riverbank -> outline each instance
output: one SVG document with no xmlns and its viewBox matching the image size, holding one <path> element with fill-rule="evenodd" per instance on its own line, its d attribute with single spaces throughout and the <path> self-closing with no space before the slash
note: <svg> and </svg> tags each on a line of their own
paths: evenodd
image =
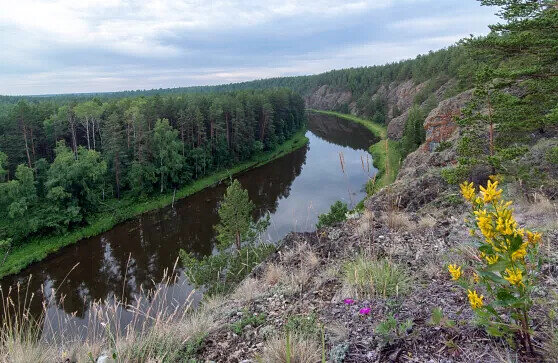
<svg viewBox="0 0 558 363">
<path fill-rule="evenodd" d="M 37 237 L 33 239 L 27 244 L 12 251 L 0 268 L 0 278 L 8 275 L 17 273 L 33 263 L 42 260 L 48 256 L 66 246 L 76 243 L 81 240 L 100 234 L 109 230 L 120 223 L 144 213 L 171 205 L 175 201 L 189 196 L 226 179 L 232 175 L 252 169 L 270 162 L 306 145 L 309 140 L 305 137 L 306 129 L 304 128 L 295 133 L 291 138 L 280 145 L 274 150 L 256 155 L 251 159 L 203 178 L 176 190 L 176 195 L 172 192 L 141 201 L 130 199 L 113 200 L 107 203 L 108 212 L 100 213 L 90 218 L 87 226 L 72 231 L 64 235 Z"/>
<path fill-rule="evenodd" d="M 402 156 L 399 149 L 399 142 L 387 139 L 387 130 L 386 126 L 352 115 L 331 111 L 308 109 L 313 112 L 337 117 L 361 124 L 369 130 L 373 134 L 381 140 L 369 147 L 369 152 L 373 157 L 373 165 L 378 171 L 375 177 L 372 187 L 367 189 L 372 193 L 392 183 L 396 179 L 402 160 Z"/>
</svg>

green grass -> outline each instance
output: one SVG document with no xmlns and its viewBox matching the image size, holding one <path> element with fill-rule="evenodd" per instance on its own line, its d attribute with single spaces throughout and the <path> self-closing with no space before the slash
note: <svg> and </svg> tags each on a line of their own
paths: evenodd
<svg viewBox="0 0 558 363">
<path fill-rule="evenodd" d="M 369 151 L 373 158 L 373 165 L 378 171 L 375 180 L 375 184 L 368 188 L 369 194 L 372 194 L 378 190 L 390 184 L 396 179 L 402 159 L 399 142 L 387 139 L 387 130 L 386 126 L 372 122 L 372 121 L 347 114 L 331 111 L 327 111 L 311 109 L 309 111 L 327 115 L 334 116 L 361 124 L 369 130 L 376 136 L 382 139 L 369 147 Z M 386 141 L 388 147 L 386 152 Z"/>
<path fill-rule="evenodd" d="M 386 259 L 376 260 L 367 255 L 360 254 L 353 260 L 346 263 L 344 267 L 343 281 L 346 286 L 353 290 L 356 296 L 363 298 L 367 298 L 375 296 L 384 298 L 406 294 L 410 290 L 412 280 L 406 269 L 402 266 L 398 265 L 391 261 Z"/>
<path fill-rule="evenodd" d="M 33 238 L 26 244 L 13 250 L 0 268 L 0 278 L 10 274 L 15 274 L 31 264 L 40 261 L 61 248 L 75 243 L 83 239 L 97 235 L 109 230 L 119 223 L 137 216 L 143 213 L 170 205 L 173 200 L 173 192 L 154 197 L 148 200 L 139 202 L 132 199 L 112 200 L 107 205 L 111 211 L 97 214 L 89 218 L 87 226 L 73 230 L 63 235 L 54 235 L 37 237 Z M 196 181 L 177 190 L 175 200 L 184 198 L 222 181 L 235 174 L 260 166 L 285 155 L 307 144 L 309 140 L 305 136 L 306 129 L 302 129 L 294 134 L 291 138 L 271 151 L 258 154 L 250 160 L 241 163 L 231 168 L 220 171 Z"/>
<path fill-rule="evenodd" d="M 392 183 L 396 179 L 402 160 L 402 156 L 400 152 L 399 142 L 392 140 L 384 139 L 369 147 L 369 151 L 373 158 L 373 164 L 378 170 L 373 188 L 373 192 L 374 192 Z M 386 142 L 388 143 L 386 154 Z M 387 153 L 387 161 L 386 159 L 386 155 Z"/>
</svg>

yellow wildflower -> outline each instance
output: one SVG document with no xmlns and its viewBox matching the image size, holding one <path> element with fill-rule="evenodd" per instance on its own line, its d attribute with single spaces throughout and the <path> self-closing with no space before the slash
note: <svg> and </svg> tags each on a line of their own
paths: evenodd
<svg viewBox="0 0 558 363">
<path fill-rule="evenodd" d="M 483 197 L 483 202 L 486 203 L 490 203 L 490 202 L 498 200 L 501 196 L 502 190 L 498 189 L 497 190 L 498 185 L 498 181 L 493 182 L 489 180 L 485 189 L 483 186 L 480 186 L 480 190 Z"/>
<path fill-rule="evenodd" d="M 476 215 L 477 225 L 484 236 L 488 239 L 492 239 L 494 236 L 494 230 L 493 226 L 492 221 L 493 216 L 484 209 L 483 210 L 475 211 L 474 214 Z"/>
<path fill-rule="evenodd" d="M 469 234 L 470 236 L 474 236 L 475 234 L 475 230 L 473 229 L 469 229 Z"/>
<path fill-rule="evenodd" d="M 491 265 L 497 262 L 499 258 L 497 255 L 493 256 L 489 256 L 487 255 L 484 257 L 488 264 Z"/>
<path fill-rule="evenodd" d="M 522 259 L 526 256 L 527 253 L 526 248 L 528 244 L 529 243 L 523 243 L 519 249 L 512 253 L 512 260 L 514 261 Z"/>
<path fill-rule="evenodd" d="M 522 272 L 520 269 L 516 268 L 508 269 L 508 267 L 505 271 L 507 276 L 503 276 L 505 280 L 507 280 L 510 284 L 515 285 L 523 285 L 522 276 Z"/>
<path fill-rule="evenodd" d="M 452 280 L 457 280 L 461 277 L 462 273 L 461 266 L 457 266 L 456 264 L 451 264 L 449 265 L 448 266 L 448 270 L 452 277 Z"/>
<path fill-rule="evenodd" d="M 470 183 L 464 182 L 460 184 L 461 192 L 464 198 L 469 201 L 472 202 L 475 196 L 475 190 L 473 182 Z"/>
<path fill-rule="evenodd" d="M 483 199 L 481 197 L 477 197 L 475 200 L 475 204 L 479 205 L 483 205 L 484 203 L 483 204 Z"/>
<path fill-rule="evenodd" d="M 525 232 L 527 233 L 528 242 L 532 244 L 536 244 L 541 240 L 542 236 L 539 232 L 536 232 L 534 233 L 530 231 Z"/>
<path fill-rule="evenodd" d="M 478 296 L 476 291 L 472 290 L 468 290 L 468 298 L 472 308 L 475 309 L 479 308 L 483 306 L 483 301 L 484 295 Z"/>
</svg>

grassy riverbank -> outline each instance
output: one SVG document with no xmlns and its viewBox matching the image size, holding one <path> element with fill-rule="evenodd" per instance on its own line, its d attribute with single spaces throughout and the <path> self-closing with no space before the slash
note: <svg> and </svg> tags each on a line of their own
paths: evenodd
<svg viewBox="0 0 558 363">
<path fill-rule="evenodd" d="M 89 218 L 87 226 L 73 230 L 63 235 L 56 235 L 37 237 L 33 239 L 26 244 L 12 251 L 0 268 L 0 278 L 10 274 L 17 273 L 32 263 L 40 261 L 61 248 L 75 243 L 85 238 L 91 237 L 107 231 L 119 223 L 137 216 L 143 213 L 170 205 L 173 201 L 173 192 L 142 201 L 126 198 L 119 200 L 113 200 L 107 203 L 107 209 L 111 212 L 103 212 Z M 309 140 L 305 136 L 306 129 L 302 129 L 294 134 L 291 138 L 271 151 L 259 154 L 250 159 L 235 166 L 215 173 L 176 190 L 175 200 L 184 198 L 222 181 L 235 174 L 260 166 L 287 154 L 307 144 Z"/>
<path fill-rule="evenodd" d="M 310 111 L 318 113 L 337 117 L 358 123 L 365 127 L 381 140 L 369 147 L 369 151 L 373 158 L 373 165 L 378 171 L 376 175 L 375 184 L 373 190 L 376 191 L 390 184 L 396 179 L 400 166 L 402 157 L 400 151 L 398 142 L 387 138 L 387 130 L 386 126 L 352 115 L 331 111 L 327 111 L 310 109 Z"/>
</svg>

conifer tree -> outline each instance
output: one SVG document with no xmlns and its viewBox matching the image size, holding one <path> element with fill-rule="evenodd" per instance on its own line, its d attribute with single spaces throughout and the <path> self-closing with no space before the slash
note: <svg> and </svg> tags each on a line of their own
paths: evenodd
<svg viewBox="0 0 558 363">
<path fill-rule="evenodd" d="M 242 242 L 249 234 L 252 223 L 252 213 L 255 207 L 249 198 L 247 190 L 243 189 L 239 181 L 236 178 L 227 189 L 219 208 L 218 212 L 220 220 L 219 224 L 215 226 L 220 249 L 225 249 L 234 243 L 237 249 L 240 250 Z"/>
</svg>

